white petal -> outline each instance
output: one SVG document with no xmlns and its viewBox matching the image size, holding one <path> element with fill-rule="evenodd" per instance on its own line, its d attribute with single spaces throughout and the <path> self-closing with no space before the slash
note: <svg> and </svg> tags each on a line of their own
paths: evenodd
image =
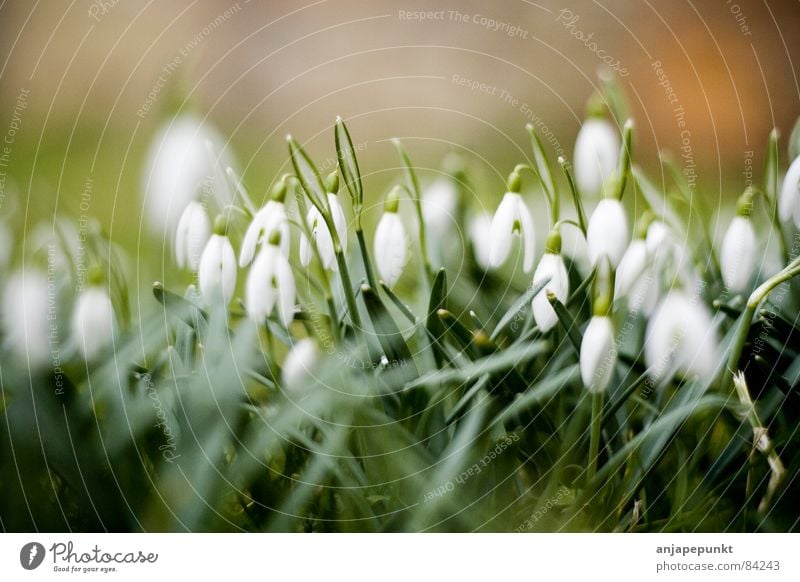
<svg viewBox="0 0 800 582">
<path fill-rule="evenodd" d="M 280 253 L 279 249 L 271 245 L 266 245 L 259 253 L 250 269 L 246 282 L 245 297 L 245 303 L 248 314 L 255 322 L 260 324 L 271 313 L 277 298 L 277 294 L 272 284 L 276 268 L 276 262 Z"/>
<path fill-rule="evenodd" d="M 604 392 L 612 376 L 617 357 L 617 351 L 615 345 L 613 325 L 609 317 L 595 316 L 590 321 L 583 335 L 580 352 L 580 366 L 581 376 L 585 387 L 591 392 Z"/>
<path fill-rule="evenodd" d="M 288 256 L 290 239 L 289 227 L 284 203 L 270 200 L 256 213 L 246 232 L 241 245 L 239 264 L 242 268 L 252 263 L 258 244 L 266 244 L 275 230 L 281 232 L 281 251 Z"/>
<path fill-rule="evenodd" d="M 374 242 L 374 252 L 377 270 L 380 278 L 390 287 L 397 282 L 408 259 L 407 252 L 408 242 L 403 224 L 398 214 L 394 212 L 384 212 L 376 230 Z"/>
<path fill-rule="evenodd" d="M 757 245 L 755 232 L 750 219 L 740 216 L 735 216 L 731 222 L 723 240 L 720 256 L 720 263 L 723 279 L 727 287 L 734 292 L 741 292 L 746 290 L 752 278 L 756 262 Z"/>
<path fill-rule="evenodd" d="M 800 157 L 797 157 L 791 164 L 784 178 L 779 199 L 779 217 L 782 222 L 787 222 L 794 218 L 795 223 L 800 229 L 800 222 L 798 218 L 800 214 Z"/>
<path fill-rule="evenodd" d="M 521 225 L 524 252 L 523 255 L 523 270 L 526 274 L 531 271 L 533 267 L 535 258 L 535 229 L 533 219 L 527 206 L 521 196 L 518 196 L 517 207 L 517 212 Z"/>
<path fill-rule="evenodd" d="M 307 267 L 310 263 L 313 255 L 311 245 L 306 235 L 302 233 L 300 240 L 300 246 L 299 250 L 300 256 L 300 261 L 302 266 Z"/>
<path fill-rule="evenodd" d="M 197 271 L 201 254 L 210 235 L 211 227 L 206 211 L 198 201 L 191 201 L 186 207 L 182 214 L 176 230 L 175 247 L 176 264 L 181 268 L 187 267 L 193 271 Z"/>
<path fill-rule="evenodd" d="M 609 121 L 601 118 L 589 118 L 584 123 L 580 130 L 576 139 L 574 158 L 575 180 L 580 193 L 589 197 L 595 197 L 602 193 L 603 184 L 614 172 L 618 164 L 620 145 L 620 140 L 617 130 Z"/>
<path fill-rule="evenodd" d="M 562 255 L 571 259 L 580 273 L 587 276 L 591 271 L 591 265 L 588 254 L 588 248 L 585 237 L 580 228 L 568 223 L 564 223 L 560 230 L 562 237 Z"/>
<path fill-rule="evenodd" d="M 114 331 L 114 316 L 112 304 L 107 292 L 103 289 L 98 287 L 90 287 L 82 292 L 77 298 L 72 319 L 72 332 L 78 348 L 85 359 L 93 359 L 111 342 Z"/>
<path fill-rule="evenodd" d="M 9 277 L 3 295 L 3 327 L 8 347 L 31 368 L 38 368 L 51 360 L 49 336 L 51 322 L 56 322 L 59 314 L 54 303 L 50 303 L 51 298 L 55 302 L 55 297 L 49 296 L 51 288 L 45 275 L 34 268 L 26 267 L 24 271 L 16 272 Z"/>
<path fill-rule="evenodd" d="M 547 298 L 547 293 L 551 291 L 562 303 L 567 301 L 569 290 L 569 278 L 562 256 L 550 253 L 545 253 L 536 269 L 533 279 L 534 286 L 546 279 L 551 279 L 545 286 L 532 300 L 532 308 L 535 321 L 542 332 L 546 332 L 553 328 L 558 321 L 555 311 Z"/>
<path fill-rule="evenodd" d="M 277 261 L 276 279 L 278 287 L 278 307 L 281 320 L 287 328 L 294 318 L 296 294 L 296 289 L 294 277 L 290 266 L 286 257 L 281 253 Z"/>
<path fill-rule="evenodd" d="M 453 226 L 455 219 L 455 215 L 457 199 L 457 190 L 451 178 L 439 178 L 427 187 L 423 192 L 421 202 L 424 222 L 429 230 L 435 233 L 445 231 Z"/>
<path fill-rule="evenodd" d="M 476 262 L 482 269 L 487 270 L 491 267 L 490 254 L 490 249 L 492 237 L 492 217 L 487 213 L 483 212 L 472 217 L 469 223 L 469 234 Z"/>
<path fill-rule="evenodd" d="M 620 298 L 626 296 L 630 293 L 634 286 L 642 276 L 648 263 L 648 255 L 646 243 L 640 239 L 636 239 L 630 243 L 618 266 L 615 279 L 615 297 Z"/>
<path fill-rule="evenodd" d="M 319 363 L 320 357 L 320 353 L 315 342 L 309 338 L 304 338 L 295 343 L 287 355 L 282 368 L 282 388 L 290 390 L 295 390 L 303 388 L 313 379 L 315 366 Z"/>
<path fill-rule="evenodd" d="M 210 306 L 215 301 L 222 300 L 224 305 L 228 305 L 233 295 L 236 285 L 237 271 L 235 255 L 231 243 L 227 237 L 214 234 L 206 246 L 201 259 L 198 275 L 198 281 L 201 297 L 205 305 Z"/>
<path fill-rule="evenodd" d="M 619 201 L 611 199 L 602 199 L 591 216 L 587 230 L 587 242 L 590 259 L 595 266 L 602 257 L 607 257 L 614 268 L 619 264 L 628 245 L 628 223 L 624 208 Z"/>
<path fill-rule="evenodd" d="M 511 249 L 514 224 L 519 220 L 517 215 L 519 208 L 518 201 L 519 195 L 508 191 L 504 196 L 493 217 L 491 228 L 491 237 L 489 243 L 489 262 L 491 267 L 496 268 L 502 265 L 507 259 Z"/>
</svg>

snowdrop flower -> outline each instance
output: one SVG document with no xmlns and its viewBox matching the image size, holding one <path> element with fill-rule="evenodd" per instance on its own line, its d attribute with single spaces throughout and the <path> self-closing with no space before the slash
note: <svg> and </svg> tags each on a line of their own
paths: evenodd
<svg viewBox="0 0 800 582">
<path fill-rule="evenodd" d="M 236 286 L 237 274 L 237 267 L 235 254 L 230 241 L 226 234 L 227 224 L 224 216 L 219 216 L 216 222 L 214 232 L 203 251 L 200 261 L 198 273 L 198 281 L 201 298 L 204 305 L 209 306 L 221 299 L 226 307 L 230 302 Z"/>
<path fill-rule="evenodd" d="M 49 288 L 45 275 L 32 268 L 27 268 L 11 275 L 6 284 L 2 306 L 3 325 L 8 346 L 12 350 L 33 369 L 40 367 L 46 363 L 50 354 L 49 339 L 50 325 L 57 323 L 56 312 L 48 312 Z"/>
<path fill-rule="evenodd" d="M 755 269 L 757 256 L 757 246 L 756 235 L 750 217 L 750 210 L 752 202 L 752 194 L 745 193 L 740 199 L 737 211 L 737 215 L 733 218 L 723 239 L 720 255 L 720 265 L 724 283 L 732 292 L 741 292 L 746 291 L 751 280 Z"/>
<path fill-rule="evenodd" d="M 585 120 L 577 136 L 574 153 L 575 181 L 579 191 L 583 196 L 596 197 L 604 190 L 604 184 L 610 179 L 617 167 L 619 161 L 620 139 L 617 131 L 613 125 L 604 118 L 592 116 Z"/>
<path fill-rule="evenodd" d="M 320 360 L 320 352 L 315 342 L 309 338 L 304 338 L 295 343 L 287 355 L 282 368 L 282 385 L 284 389 L 291 390 L 303 389 L 314 378 L 314 371 Z"/>
<path fill-rule="evenodd" d="M 709 380 L 716 370 L 719 358 L 717 338 L 711 315 L 707 307 L 696 298 L 689 297 L 684 291 L 677 289 L 669 292 L 661 302 L 647 326 L 644 349 L 646 362 L 650 374 L 657 382 L 669 380 L 675 373 L 679 372 L 687 376 L 697 376 L 704 380 Z"/>
<path fill-rule="evenodd" d="M 532 300 L 532 309 L 535 321 L 542 332 L 546 332 L 553 328 L 558 321 L 555 311 L 548 298 L 548 293 L 552 293 L 562 303 L 566 302 L 569 292 L 569 277 L 563 259 L 560 254 L 561 248 L 561 237 L 558 230 L 553 230 L 547 238 L 545 253 L 539 263 L 534 274 L 533 281 L 534 286 L 549 278 L 549 282 L 544 287 Z"/>
<path fill-rule="evenodd" d="M 585 387 L 592 393 L 601 393 L 605 391 L 612 377 L 617 358 L 617 350 L 615 342 L 613 324 L 606 310 L 595 308 L 595 314 L 591 319 L 584 333 L 581 345 L 579 362 L 580 366 L 581 377 Z"/>
<path fill-rule="evenodd" d="M 221 208 L 230 203 L 230 194 L 224 186 L 224 179 L 217 175 L 216 165 L 209 152 L 208 143 L 221 150 L 225 142 L 215 129 L 194 115 L 183 115 L 168 122 L 159 132 L 154 139 L 148 155 L 147 170 L 144 175 L 144 206 L 152 228 L 157 232 L 174 232 L 181 213 L 190 201 L 197 199 L 201 192 L 208 191 L 211 186 Z M 222 166 L 232 165 L 232 160 L 224 159 Z"/>
<path fill-rule="evenodd" d="M 560 233 L 562 237 L 562 255 L 570 259 L 581 274 L 586 275 L 590 273 L 592 268 L 589 260 L 588 249 L 586 239 L 580 228 L 565 221 L 560 229 Z"/>
<path fill-rule="evenodd" d="M 792 219 L 796 227 L 800 229 L 800 156 L 791 163 L 783 182 L 779 200 L 779 217 L 782 222 L 788 222 Z"/>
<path fill-rule="evenodd" d="M 590 259 L 595 266 L 603 256 L 608 258 L 614 268 L 618 266 L 627 247 L 629 234 L 626 214 L 620 200 L 607 198 L 600 201 L 590 219 L 587 230 L 587 242 Z"/>
<path fill-rule="evenodd" d="M 446 231 L 453 225 L 458 195 L 457 189 L 452 179 L 447 176 L 436 180 L 423 191 L 421 203 L 422 205 L 423 219 L 427 227 L 435 232 Z"/>
<path fill-rule="evenodd" d="M 384 207 L 384 212 L 377 227 L 374 239 L 374 252 L 376 268 L 381 279 L 390 287 L 397 282 L 408 259 L 408 243 L 405 228 L 398 214 L 400 191 L 399 187 L 395 187 L 387 196 Z"/>
<path fill-rule="evenodd" d="M 208 217 L 204 208 L 198 201 L 193 200 L 187 205 L 180 218 L 176 231 L 174 250 L 176 262 L 179 268 L 188 268 L 195 273 L 199 266 L 202 252 L 209 238 L 211 229 Z"/>
<path fill-rule="evenodd" d="M 239 266 L 244 268 L 253 261 L 258 245 L 266 243 L 276 232 L 280 233 L 281 250 L 284 255 L 288 256 L 290 239 L 289 226 L 285 205 L 285 199 L 287 191 L 287 185 L 285 180 L 281 179 L 274 188 L 270 200 L 256 213 L 246 231 L 241 246 L 239 262 Z"/>
<path fill-rule="evenodd" d="M 647 246 L 645 240 L 637 238 L 630 243 L 617 268 L 615 280 L 615 297 L 620 298 L 628 295 L 639 281 L 648 265 L 649 257 Z"/>
<path fill-rule="evenodd" d="M 487 270 L 491 267 L 490 254 L 490 248 L 492 217 L 489 213 L 484 212 L 480 212 L 471 217 L 468 227 L 468 231 L 476 263 L 482 270 Z"/>
<path fill-rule="evenodd" d="M 245 297 L 245 304 L 247 312 L 254 321 L 259 324 L 277 308 L 282 323 L 287 327 L 293 319 L 296 294 L 296 287 L 294 277 L 286 255 L 281 251 L 281 235 L 279 231 L 275 231 L 270 237 L 267 245 L 263 246 L 250 269 L 246 282 Z"/>
<path fill-rule="evenodd" d="M 523 244 L 523 268 L 526 273 L 533 269 L 535 254 L 535 238 L 534 223 L 529 210 L 519 192 L 521 187 L 519 174 L 512 172 L 508 184 L 508 189 L 499 205 L 492 221 L 489 245 L 490 266 L 496 268 L 502 265 L 509 256 L 514 235 L 521 236 Z"/>
<path fill-rule="evenodd" d="M 72 335 L 82 356 L 87 360 L 93 359 L 112 341 L 115 328 L 115 319 L 112 303 L 106 288 L 100 285 L 99 277 L 95 275 L 91 284 L 78 295 L 72 315 Z"/>
<path fill-rule="evenodd" d="M 331 235 L 321 213 L 315 206 L 311 205 L 308 211 L 306 219 L 313 241 L 317 248 L 324 268 L 336 271 L 337 267 L 334 245 Z M 327 195 L 328 205 L 343 253 L 347 251 L 347 222 L 342 207 L 336 194 L 329 191 Z M 313 255 L 310 240 L 303 234 L 300 243 L 300 259 L 303 266 L 309 266 Z"/>
</svg>

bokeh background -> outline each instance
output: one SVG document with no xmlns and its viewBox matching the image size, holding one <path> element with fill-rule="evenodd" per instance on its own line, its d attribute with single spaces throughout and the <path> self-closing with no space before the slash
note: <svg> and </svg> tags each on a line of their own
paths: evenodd
<svg viewBox="0 0 800 582">
<path fill-rule="evenodd" d="M 322 164 L 334 157 L 331 124 L 336 115 L 345 116 L 359 148 L 368 191 L 380 193 L 398 172 L 389 137 L 402 137 L 418 166 L 435 168 L 450 149 L 465 152 L 488 201 L 501 194 L 503 177 L 529 150 L 523 124 L 530 122 L 553 133 L 548 144 L 569 154 L 604 58 L 616 70 L 638 124 L 638 158 L 654 169 L 660 148 L 680 153 L 688 142 L 699 192 L 716 206 L 740 193 L 753 169 L 759 175 L 768 131 L 776 125 L 786 138 L 799 112 L 800 2 L 743 0 L 642 2 L 506 0 L 502 2 L 391 0 L 246 1 L 216 0 L 169 2 L 121 0 L 6 0 L 0 3 L 0 134 L 14 130 L 7 159 L 0 216 L 13 227 L 16 257 L 24 253 L 25 235 L 38 223 L 82 216 L 87 180 L 91 180 L 90 212 L 126 249 L 151 249 L 152 240 L 141 216 L 141 176 L 148 146 L 161 123 L 177 110 L 192 110 L 209 119 L 229 141 L 247 185 L 260 199 L 277 173 L 288 169 L 284 136 L 291 131 Z M 409 15 L 417 11 L 434 12 L 422 20 Z"/>
</svg>

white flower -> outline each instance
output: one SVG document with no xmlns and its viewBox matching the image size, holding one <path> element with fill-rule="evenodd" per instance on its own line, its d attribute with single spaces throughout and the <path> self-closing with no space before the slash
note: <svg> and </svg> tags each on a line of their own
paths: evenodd
<svg viewBox="0 0 800 582">
<path fill-rule="evenodd" d="M 284 389 L 293 390 L 304 388 L 313 377 L 315 368 L 319 362 L 320 358 L 320 353 L 315 342 L 309 338 L 304 338 L 295 343 L 287 355 L 282 368 L 282 386 Z"/>
<path fill-rule="evenodd" d="M 405 228 L 397 212 L 387 209 L 383 214 L 377 227 L 374 239 L 374 250 L 375 264 L 380 278 L 390 287 L 397 282 L 408 259 L 408 243 Z"/>
<path fill-rule="evenodd" d="M 331 235 L 321 213 L 315 206 L 311 205 L 308 211 L 306 219 L 313 240 L 318 250 L 323 267 L 335 271 L 337 267 L 334 247 Z M 346 253 L 348 236 L 346 219 L 337 195 L 329 192 L 327 198 L 335 229 L 341 245 L 342 251 Z M 303 235 L 300 242 L 300 258 L 302 266 L 308 266 L 313 255 L 311 245 L 307 237 Z"/>
<path fill-rule="evenodd" d="M 287 258 L 277 243 L 265 245 L 259 252 L 250 270 L 246 281 L 245 298 L 245 306 L 250 317 L 257 323 L 262 323 L 267 316 L 271 314 L 276 306 L 281 320 L 286 327 L 293 321 L 296 292 L 295 280 Z"/>
<path fill-rule="evenodd" d="M 584 196 L 595 197 L 602 193 L 604 183 L 609 179 L 616 169 L 619 161 L 620 139 L 617 131 L 611 123 L 604 118 L 592 117 L 585 121 L 577 136 L 574 154 L 575 179 L 579 192 Z"/>
<path fill-rule="evenodd" d="M 551 279 L 545 286 L 532 300 L 532 308 L 535 321 L 542 332 L 546 332 L 553 328 L 559 320 L 547 297 L 548 292 L 553 294 L 563 303 L 567 301 L 569 290 L 569 277 L 563 259 L 560 254 L 546 252 L 541 259 L 534 274 L 533 281 L 534 286 L 546 279 Z"/>
<path fill-rule="evenodd" d="M 635 239 L 629 246 L 617 269 L 615 279 L 615 299 L 626 297 L 628 310 L 632 313 L 642 313 L 647 316 L 652 312 L 658 302 L 660 283 L 660 272 L 648 249 L 647 243 L 641 239 Z"/>
<path fill-rule="evenodd" d="M 198 269 L 201 255 L 211 233 L 210 222 L 205 210 L 199 202 L 194 200 L 189 202 L 181 216 L 176 230 L 175 243 L 175 256 L 178 267 L 183 268 L 187 267 L 194 272 Z"/>
<path fill-rule="evenodd" d="M 580 352 L 580 366 L 581 376 L 585 387 L 592 393 L 604 392 L 612 377 L 617 358 L 617 351 L 615 343 L 613 325 L 611 319 L 607 316 L 596 316 L 592 317 L 583 335 Z"/>
<path fill-rule="evenodd" d="M 709 380 L 716 370 L 719 360 L 719 353 L 716 332 L 709 309 L 697 299 L 691 299 L 683 290 L 673 290 L 667 294 L 648 323 L 644 347 L 645 357 L 649 373 L 656 381 L 668 380 L 677 372 L 690 376 L 698 376 L 704 380 Z"/>
<path fill-rule="evenodd" d="M 732 292 L 741 292 L 747 289 L 753 275 L 756 264 L 757 254 L 757 248 L 756 235 L 751 221 L 748 217 L 737 215 L 732 220 L 723 240 L 720 256 L 720 266 L 725 284 Z"/>
<path fill-rule="evenodd" d="M 424 222 L 428 228 L 437 233 L 450 229 L 454 223 L 458 193 L 453 180 L 449 178 L 439 178 L 431 184 L 423 191 L 421 202 Z"/>
<path fill-rule="evenodd" d="M 288 256 L 290 239 L 288 219 L 283 201 L 277 200 L 269 200 L 255 215 L 247 229 L 241 245 L 239 266 L 244 268 L 252 262 L 258 245 L 266 243 L 275 232 L 279 232 L 281 236 L 281 251 Z"/>
<path fill-rule="evenodd" d="M 115 319 L 111 300 L 106 289 L 96 285 L 92 285 L 80 293 L 76 301 L 72 317 L 72 335 L 82 356 L 88 360 L 95 358 L 112 340 L 115 328 Z"/>
<path fill-rule="evenodd" d="M 522 237 L 523 247 L 523 270 L 527 273 L 533 268 L 535 256 L 535 232 L 533 219 L 527 206 L 519 193 L 508 191 L 504 196 L 492 220 L 489 247 L 490 266 L 496 268 L 502 265 L 510 254 L 513 236 L 518 235 Z"/>
<path fill-rule="evenodd" d="M 560 231 L 562 238 L 562 255 L 570 259 L 581 274 L 588 275 L 592 269 L 589 259 L 586 239 L 580 228 L 570 223 L 566 222 L 562 224 Z"/>
<path fill-rule="evenodd" d="M 230 202 L 230 192 L 216 168 L 232 165 L 232 161 L 223 156 L 223 161 L 217 165 L 209 154 L 208 143 L 221 151 L 226 141 L 208 124 L 192 115 L 184 115 L 168 122 L 159 132 L 154 139 L 148 155 L 147 170 L 144 175 L 144 205 L 152 228 L 157 232 L 173 232 L 182 211 L 190 201 L 197 199 L 202 192 L 213 191 L 221 209 Z"/>
<path fill-rule="evenodd" d="M 208 306 L 221 299 L 226 307 L 230 302 L 236 286 L 237 274 L 237 268 L 234 250 L 227 236 L 219 234 L 213 234 L 204 250 L 200 262 L 198 273 L 199 290 L 203 303 Z"/>
<path fill-rule="evenodd" d="M 603 199 L 598 204 L 590 219 L 587 230 L 587 242 L 590 259 L 595 266 L 602 257 L 607 257 L 612 267 L 616 268 L 627 248 L 629 235 L 627 218 L 623 206 L 617 199 Z"/>
<path fill-rule="evenodd" d="M 490 213 L 482 212 L 475 215 L 470 219 L 468 229 L 470 239 L 476 263 L 483 269 L 487 270 L 491 267 L 490 254 L 490 247 L 492 218 Z"/>
<path fill-rule="evenodd" d="M 57 325 L 57 313 L 50 310 L 50 305 L 54 308 L 56 297 L 49 297 L 49 290 L 47 278 L 36 269 L 27 268 L 10 276 L 7 282 L 3 298 L 3 321 L 7 345 L 31 368 L 37 368 L 46 363 L 50 354 L 49 339 L 50 324 Z"/>
<path fill-rule="evenodd" d="M 791 164 L 784 178 L 779 199 L 779 217 L 782 222 L 786 222 L 793 220 L 795 225 L 800 229 L 800 157 L 797 157 Z"/>
</svg>

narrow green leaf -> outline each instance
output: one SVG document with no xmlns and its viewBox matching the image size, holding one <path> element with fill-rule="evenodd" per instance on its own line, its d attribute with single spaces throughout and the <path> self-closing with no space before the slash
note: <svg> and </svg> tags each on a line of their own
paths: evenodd
<svg viewBox="0 0 800 582">
<path fill-rule="evenodd" d="M 418 376 L 418 372 L 414 363 L 412 354 L 397 325 L 375 291 L 367 285 L 361 285 L 361 292 L 367 311 L 384 354 L 393 367 L 400 367 L 406 372 L 402 375 L 407 379 Z"/>
<path fill-rule="evenodd" d="M 550 282 L 549 277 L 528 288 L 512 305 L 512 306 L 501 319 L 490 336 L 490 339 L 496 340 L 499 335 L 517 316 L 520 311 Z"/>
<path fill-rule="evenodd" d="M 335 127 L 335 143 L 339 168 L 344 180 L 347 189 L 351 196 L 353 207 L 359 210 L 363 203 L 363 188 L 359 166 L 349 131 L 341 117 L 337 117 Z"/>
<path fill-rule="evenodd" d="M 290 134 L 287 139 L 290 155 L 295 172 L 300 183 L 312 203 L 323 213 L 327 213 L 327 198 L 324 183 L 316 167 L 311 159 L 305 151 Z"/>
<path fill-rule="evenodd" d="M 800 118 L 799 116 L 790 135 L 788 147 L 790 162 L 800 157 Z"/>
</svg>

